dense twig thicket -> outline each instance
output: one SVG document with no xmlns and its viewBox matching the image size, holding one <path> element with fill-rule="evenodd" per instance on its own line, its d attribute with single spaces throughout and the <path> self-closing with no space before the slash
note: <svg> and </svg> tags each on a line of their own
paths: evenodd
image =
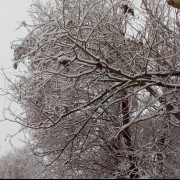
<svg viewBox="0 0 180 180">
<path fill-rule="evenodd" d="M 18 44 L 13 43 L 14 55 L 14 68 L 18 70 L 23 63 L 26 68 L 26 73 L 18 77 L 18 81 L 12 82 L 10 86 L 15 100 L 23 107 L 23 113 L 14 115 L 15 121 L 28 131 L 30 135 L 30 141 L 26 143 L 36 155 L 41 157 L 45 167 L 57 172 L 57 177 L 66 178 L 107 178 L 111 177 L 122 178 L 138 178 L 142 176 L 152 178 L 176 178 L 180 176 L 180 134 L 179 130 L 180 124 L 180 105 L 179 101 L 180 91 L 180 36 L 179 11 L 173 9 L 161 0 L 144 0 L 138 2 L 114 0 L 52 0 L 44 4 L 39 1 L 32 3 L 30 13 L 34 25 L 29 25 L 24 22 L 22 24 L 30 33 Z M 138 3 L 142 3 L 138 9 Z"/>
</svg>

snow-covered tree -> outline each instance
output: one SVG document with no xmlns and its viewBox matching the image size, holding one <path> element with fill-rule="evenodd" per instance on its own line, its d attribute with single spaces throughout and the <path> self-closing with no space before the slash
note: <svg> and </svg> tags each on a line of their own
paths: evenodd
<svg viewBox="0 0 180 180">
<path fill-rule="evenodd" d="M 13 82 L 8 79 L 16 101 L 22 106 L 25 114 L 14 115 L 16 121 L 29 131 L 30 137 L 28 144 L 37 156 L 42 157 L 45 167 L 53 167 L 53 171 L 59 173 L 57 177 L 72 178 L 81 178 L 85 177 L 100 178 L 112 177 L 135 178 L 146 176 L 153 178 L 161 178 L 178 177 L 180 173 L 180 154 L 179 122 L 180 118 L 179 103 L 180 85 L 179 81 L 180 71 L 180 49 L 180 38 L 178 12 L 167 5 L 165 0 L 142 0 L 142 5 L 138 8 L 137 1 L 120 0 L 51 0 L 45 4 L 39 1 L 34 2 L 31 6 L 30 14 L 34 25 L 22 24 L 30 33 L 18 44 L 13 43 L 14 53 L 14 68 L 18 69 L 20 64 L 24 64 L 25 73 L 18 77 L 18 81 Z"/>
<path fill-rule="evenodd" d="M 26 179 L 41 178 L 45 178 L 45 177 L 49 178 L 49 177 L 48 173 L 44 174 L 45 170 L 44 172 L 45 167 L 43 166 L 42 165 L 40 159 L 33 155 L 33 153 L 26 147 L 24 147 L 20 149 L 15 149 L 14 151 L 6 153 L 5 155 L 0 157 L 0 178 L 3 179 Z"/>
</svg>

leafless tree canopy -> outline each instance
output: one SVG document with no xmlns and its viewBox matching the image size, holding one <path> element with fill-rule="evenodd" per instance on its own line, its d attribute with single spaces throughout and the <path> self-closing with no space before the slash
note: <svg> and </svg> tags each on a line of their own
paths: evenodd
<svg viewBox="0 0 180 180">
<path fill-rule="evenodd" d="M 54 176 L 48 176 L 53 173 L 47 173 L 47 171 L 44 171 L 45 167 L 41 164 L 40 158 L 37 157 L 33 155 L 33 153 L 27 148 L 29 147 L 25 147 L 21 149 L 16 149 L 12 152 L 9 152 L 3 156 L 0 157 L 0 179 L 30 179 L 37 178 L 37 177 L 42 179 L 47 178 L 51 178 Z"/>
<path fill-rule="evenodd" d="M 140 1 L 116 0 L 50 0 L 45 4 L 38 1 L 31 4 L 30 15 L 32 17 L 33 25 L 22 22 L 22 26 L 26 27 L 29 33 L 19 44 L 13 43 L 14 55 L 14 68 L 20 70 L 24 67 L 27 72 L 18 77 L 18 81 L 14 82 L 9 80 L 14 99 L 23 107 L 23 113 L 14 115 L 15 121 L 30 133 L 30 140 L 26 143 L 36 155 L 41 157 L 45 167 L 54 169 L 61 178 L 137 178 L 143 177 L 156 178 L 176 178 L 180 176 L 180 99 L 180 32 L 179 11 L 167 5 L 166 0 L 142 0 L 141 7 L 137 7 Z"/>
</svg>

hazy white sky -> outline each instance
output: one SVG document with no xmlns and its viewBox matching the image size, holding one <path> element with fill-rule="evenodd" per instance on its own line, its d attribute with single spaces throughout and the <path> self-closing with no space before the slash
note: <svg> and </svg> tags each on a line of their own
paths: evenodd
<svg viewBox="0 0 180 180">
<path fill-rule="evenodd" d="M 22 29 L 16 30 L 18 27 L 18 22 L 22 22 L 23 20 L 27 21 L 29 19 L 27 11 L 29 7 L 32 0 L 0 0 L 0 68 L 5 68 L 7 73 L 8 71 L 12 75 L 16 73 L 12 67 L 12 63 L 11 59 L 13 58 L 13 52 L 10 47 L 10 43 L 20 37 L 24 37 L 26 35 L 26 31 Z M 10 146 L 8 141 L 5 141 L 6 136 L 9 134 L 13 134 L 17 132 L 20 127 L 17 125 L 13 123 L 7 122 L 2 122 L 4 123 L 0 123 L 0 155 L 9 150 L 10 150 L 11 146 Z M 3 118 L 3 114 L 2 113 L 5 101 L 5 97 L 0 96 L 0 120 L 4 119 Z M 1 75 L 3 73 L 0 71 L 0 87 L 1 89 L 4 85 L 4 80 Z M 19 140 L 14 140 L 13 143 L 14 144 L 19 146 L 21 144 L 17 141 Z"/>
</svg>

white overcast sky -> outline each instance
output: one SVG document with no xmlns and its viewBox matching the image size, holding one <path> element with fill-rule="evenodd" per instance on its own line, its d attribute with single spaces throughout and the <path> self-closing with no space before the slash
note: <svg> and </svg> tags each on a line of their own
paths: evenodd
<svg viewBox="0 0 180 180">
<path fill-rule="evenodd" d="M 0 68 L 5 68 L 7 72 L 11 72 L 11 74 L 16 73 L 12 68 L 12 64 L 13 64 L 11 60 L 13 57 L 13 52 L 10 47 L 10 43 L 20 37 L 24 37 L 26 35 L 26 31 L 22 29 L 16 30 L 18 27 L 18 22 L 22 22 L 23 20 L 28 21 L 29 19 L 27 11 L 31 4 L 32 0 L 0 0 Z M 7 122 L 1 122 L 0 125 L 0 155 L 3 154 L 11 149 L 11 146 L 10 146 L 8 141 L 5 141 L 7 135 L 16 133 L 19 129 L 20 127 L 17 125 L 13 123 Z M 5 97 L 0 96 L 0 120 L 4 119 L 3 118 L 3 112 L 2 114 L 4 103 L 5 105 Z M 2 72 L 0 72 L 0 88 L 3 88 L 4 84 L 4 80 L 1 76 Z M 17 146 L 21 146 L 20 145 L 19 141 L 14 139 L 13 144 Z"/>
</svg>

